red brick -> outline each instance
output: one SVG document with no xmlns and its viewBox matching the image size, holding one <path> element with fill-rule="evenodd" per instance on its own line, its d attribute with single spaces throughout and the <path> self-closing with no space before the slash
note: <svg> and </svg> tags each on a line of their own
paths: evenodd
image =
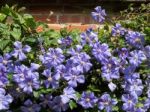
<svg viewBox="0 0 150 112">
<path fill-rule="evenodd" d="M 56 23 L 56 16 L 50 16 L 48 19 L 48 16 L 44 16 L 40 15 L 42 16 L 35 16 L 37 15 L 34 16 L 36 21 L 38 21 L 50 23 Z"/>
<path fill-rule="evenodd" d="M 69 21 L 70 17 L 70 15 L 59 15 L 58 18 L 58 23 L 67 23 Z"/>
<path fill-rule="evenodd" d="M 71 16 L 69 20 L 69 22 L 74 23 L 81 23 L 81 15 L 77 15 L 75 16 Z"/>
</svg>

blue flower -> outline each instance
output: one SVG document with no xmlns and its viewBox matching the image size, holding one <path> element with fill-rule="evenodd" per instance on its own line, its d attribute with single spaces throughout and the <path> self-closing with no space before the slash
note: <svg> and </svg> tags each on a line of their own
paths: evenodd
<svg viewBox="0 0 150 112">
<path fill-rule="evenodd" d="M 9 104 L 12 103 L 13 99 L 11 95 L 7 94 L 7 96 L 5 90 L 2 88 L 0 88 L 0 110 L 10 109 L 9 108 Z"/>
<path fill-rule="evenodd" d="M 73 41 L 71 37 L 72 36 L 67 36 L 67 37 L 59 39 L 58 42 L 60 44 L 63 46 L 70 46 L 71 45 Z"/>
<path fill-rule="evenodd" d="M 141 33 L 137 32 L 129 31 L 125 38 L 126 38 L 127 42 L 134 47 L 138 48 L 142 48 L 144 44 L 145 40 L 144 41 L 144 37 Z"/>
<path fill-rule="evenodd" d="M 114 57 L 111 58 L 103 61 L 102 64 L 103 65 L 101 69 L 102 71 L 102 77 L 106 79 L 104 80 L 111 81 L 112 79 L 116 79 L 120 78 L 119 67 L 119 61 Z"/>
<path fill-rule="evenodd" d="M 40 101 L 41 101 L 40 105 L 45 108 L 48 106 L 49 107 L 51 107 L 52 103 L 52 95 L 51 94 L 47 94 L 45 95 L 41 94 L 40 97 Z"/>
<path fill-rule="evenodd" d="M 23 65 L 19 66 L 17 66 L 15 67 L 15 71 L 13 72 L 15 72 L 13 76 L 13 80 L 17 83 L 20 88 L 24 90 L 23 91 L 27 93 L 31 93 L 33 91 L 33 87 L 34 89 L 38 89 L 40 85 L 39 79 L 39 75 L 38 72 L 34 72 L 25 66 Z"/>
<path fill-rule="evenodd" d="M 32 71 L 39 70 L 37 69 L 41 66 L 40 65 L 35 63 L 31 63 L 31 65 L 30 70 Z"/>
<path fill-rule="evenodd" d="M 90 28 L 86 30 L 87 31 L 80 34 L 81 40 L 81 44 L 83 45 L 87 44 L 91 46 L 94 45 L 92 44 L 98 41 L 98 34 L 93 31 L 92 28 Z"/>
<path fill-rule="evenodd" d="M 98 100 L 95 96 L 93 92 L 83 92 L 80 99 L 78 101 L 79 104 L 83 106 L 82 107 L 86 109 L 89 108 L 93 108 L 95 104 L 96 104 Z"/>
<path fill-rule="evenodd" d="M 82 50 L 83 48 L 83 46 L 79 45 L 76 45 L 74 50 L 74 48 L 71 48 L 66 52 L 72 56 L 78 56 Z"/>
<path fill-rule="evenodd" d="M 129 50 L 126 48 L 121 48 L 121 50 L 119 50 L 119 58 L 122 58 L 120 59 L 125 60 L 129 55 Z"/>
<path fill-rule="evenodd" d="M 130 56 L 128 58 L 131 65 L 138 67 L 142 62 L 146 60 L 146 57 L 143 51 L 139 50 L 135 50 L 130 52 Z"/>
<path fill-rule="evenodd" d="M 110 95 L 106 93 L 102 95 L 98 102 L 98 108 L 101 110 L 105 109 L 106 111 L 107 112 L 111 112 L 112 111 L 112 107 L 116 105 L 117 103 L 118 102 L 114 99 L 111 99 Z"/>
<path fill-rule="evenodd" d="M 64 75 L 64 79 L 68 81 L 69 86 L 73 87 L 77 87 L 77 82 L 80 83 L 84 83 L 85 82 L 85 78 L 84 75 L 80 75 L 80 73 L 76 68 L 72 68 L 69 72 Z"/>
<path fill-rule="evenodd" d="M 27 93 L 31 93 L 33 91 L 33 87 L 34 89 L 38 89 L 40 86 L 39 78 L 39 74 L 36 72 L 32 73 L 34 72 L 28 71 L 26 75 L 25 76 L 25 80 L 23 81 L 18 83 L 19 86 L 22 90 L 23 88 L 23 91 Z"/>
<path fill-rule="evenodd" d="M 133 112 L 136 104 L 138 102 L 137 98 L 134 97 L 134 96 L 127 94 L 123 94 L 121 99 L 124 103 L 123 104 L 122 109 L 126 111 L 129 111 Z"/>
<path fill-rule="evenodd" d="M 131 83 L 127 83 L 126 86 L 125 90 L 129 92 L 129 93 L 135 97 L 139 98 L 137 97 L 140 96 L 142 94 L 143 88 L 144 88 L 141 80 L 139 79 L 135 79 L 131 81 L 133 82 Z"/>
<path fill-rule="evenodd" d="M 16 59 L 18 57 L 21 62 L 23 60 L 26 59 L 26 55 L 23 53 L 27 53 L 31 51 L 31 47 L 27 45 L 26 45 L 23 47 L 21 42 L 17 41 L 14 43 L 15 48 L 13 52 L 12 53 L 12 57 L 13 55 Z"/>
<path fill-rule="evenodd" d="M 9 53 L 5 53 L 7 54 L 4 54 L 3 58 L 1 55 L 0 58 L 0 63 L 6 66 L 9 66 L 12 62 L 12 60 L 10 60 L 11 56 Z"/>
<path fill-rule="evenodd" d="M 24 112 L 40 112 L 41 108 L 40 105 L 32 103 L 33 102 L 29 99 L 24 102 L 24 106 L 21 106 L 21 111 Z"/>
<path fill-rule="evenodd" d="M 124 77 L 126 82 L 130 84 L 132 84 L 135 80 L 140 78 L 140 77 L 139 73 L 133 73 L 131 74 L 125 74 L 125 76 Z M 129 71 L 128 73 L 130 73 Z"/>
<path fill-rule="evenodd" d="M 96 12 L 93 12 L 91 13 L 93 18 L 94 19 L 100 23 L 102 23 L 105 19 L 106 14 L 104 9 L 101 8 L 101 6 L 97 6 L 95 9 Z"/>
<path fill-rule="evenodd" d="M 90 62 L 90 56 L 84 52 L 80 53 L 78 57 L 72 57 L 74 61 L 73 63 L 76 65 L 77 70 L 81 72 L 81 73 L 88 72 L 92 66 L 92 64 Z"/>
<path fill-rule="evenodd" d="M 60 95 L 61 99 L 64 104 L 68 103 L 70 100 L 71 99 L 72 99 L 76 100 L 77 98 L 76 93 L 75 95 L 75 90 L 71 87 L 66 87 L 65 89 L 64 87 L 63 94 L 64 95 Z"/>
<path fill-rule="evenodd" d="M 65 66 L 61 64 L 62 65 L 58 65 L 55 69 L 55 77 L 58 81 L 60 78 L 63 79 L 65 74 L 67 73 L 67 69 L 66 66 Z"/>
<path fill-rule="evenodd" d="M 52 103 L 51 107 L 52 105 L 52 110 L 55 112 L 59 112 L 66 111 L 68 109 L 69 105 L 62 102 L 62 100 L 60 96 L 56 96 L 56 98 L 55 96 L 52 102 Z"/>
<path fill-rule="evenodd" d="M 15 66 L 13 78 L 14 81 L 18 83 L 24 81 L 25 79 L 25 75 L 27 74 L 28 70 L 28 68 L 26 66 L 22 65 L 18 66 Z"/>
<path fill-rule="evenodd" d="M 107 44 L 103 43 L 104 44 L 99 44 L 101 43 L 97 42 L 93 45 L 92 52 L 92 53 L 97 60 L 101 62 L 101 61 L 106 59 L 110 57 L 111 55 L 110 51 Z"/>
<path fill-rule="evenodd" d="M 40 56 L 40 59 L 42 62 L 44 64 L 48 67 L 55 67 L 63 62 L 65 57 L 64 58 L 63 51 L 59 48 L 54 48 L 56 49 L 52 48 L 49 48 L 48 52 L 42 56 Z"/>
<path fill-rule="evenodd" d="M 113 36 L 123 36 L 125 33 L 125 29 L 120 25 L 122 24 L 117 23 L 112 29 L 112 33 L 111 31 L 112 35 Z"/>
<path fill-rule="evenodd" d="M 7 68 L 2 64 L 0 64 L 0 87 L 5 87 L 9 82 L 8 78 L 7 77 Z"/>
<path fill-rule="evenodd" d="M 52 87 L 54 90 L 54 88 L 58 88 L 59 84 L 59 83 L 56 77 L 55 76 L 54 74 L 52 77 L 52 74 L 50 70 L 49 69 L 45 69 L 47 70 L 44 70 L 43 75 L 47 77 L 47 80 L 44 80 L 44 85 L 45 83 L 46 88 Z"/>
<path fill-rule="evenodd" d="M 69 58 L 71 59 L 67 60 L 67 62 L 66 67 L 70 68 L 70 69 L 74 67 L 76 67 L 79 72 L 83 73 L 84 72 L 88 72 L 92 66 L 92 64 L 90 62 L 90 56 L 84 52 L 80 52 L 80 53 Z"/>
</svg>

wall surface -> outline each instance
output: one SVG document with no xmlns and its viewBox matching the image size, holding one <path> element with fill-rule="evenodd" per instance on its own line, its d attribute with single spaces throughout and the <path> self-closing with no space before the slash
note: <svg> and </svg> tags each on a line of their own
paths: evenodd
<svg viewBox="0 0 150 112">
<path fill-rule="evenodd" d="M 50 23 L 59 24 L 70 23 L 74 23 L 91 24 L 95 23 L 91 17 L 91 12 L 94 8 L 95 7 L 99 5 L 100 6 L 102 6 L 102 8 L 106 9 L 106 13 L 107 13 L 109 17 L 116 17 L 119 13 L 120 10 L 123 10 L 127 8 L 130 3 L 136 3 L 136 5 L 140 5 L 141 3 L 145 3 L 149 1 L 150 0 L 2 0 L 1 3 L 2 4 L 6 4 L 4 3 L 10 4 L 14 4 L 16 3 L 20 5 L 20 6 L 24 6 L 26 7 L 26 11 L 27 13 L 31 13 L 35 18 L 36 20 L 45 22 Z"/>
</svg>

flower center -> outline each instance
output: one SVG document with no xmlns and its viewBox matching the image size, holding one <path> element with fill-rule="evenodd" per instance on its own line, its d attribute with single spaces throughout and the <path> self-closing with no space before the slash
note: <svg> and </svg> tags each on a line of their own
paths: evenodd
<svg viewBox="0 0 150 112">
<path fill-rule="evenodd" d="M 55 59 L 57 59 L 57 56 L 55 55 L 52 57 Z"/>
<path fill-rule="evenodd" d="M 128 100 L 128 103 L 132 103 L 132 100 Z"/>
<path fill-rule="evenodd" d="M 3 60 L 3 64 L 7 64 L 7 60 Z"/>
<path fill-rule="evenodd" d="M 52 77 L 48 77 L 48 81 L 52 81 Z"/>
<path fill-rule="evenodd" d="M 135 42 L 140 42 L 141 41 L 138 37 L 137 39 L 136 37 Z"/>
<path fill-rule="evenodd" d="M 86 102 L 90 102 L 90 98 L 86 98 Z"/>
<path fill-rule="evenodd" d="M 104 102 L 104 105 L 109 105 L 109 102 Z"/>
</svg>

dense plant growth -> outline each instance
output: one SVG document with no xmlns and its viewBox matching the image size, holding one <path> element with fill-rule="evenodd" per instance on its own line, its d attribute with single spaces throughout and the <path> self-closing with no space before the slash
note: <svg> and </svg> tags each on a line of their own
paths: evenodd
<svg viewBox="0 0 150 112">
<path fill-rule="evenodd" d="M 111 25 L 105 24 L 103 28 L 99 28 L 95 30 L 91 28 L 87 29 L 86 31 L 81 33 L 74 31 L 68 33 L 65 29 L 61 30 L 59 33 L 53 30 L 50 30 L 46 24 L 34 21 L 33 17 L 29 14 L 19 13 L 20 9 L 16 11 L 16 7 L 10 7 L 8 6 L 2 7 L 0 15 L 0 48 L 1 52 L 0 61 L 0 111 L 17 112 L 49 112 L 53 111 L 59 112 L 63 111 L 92 112 L 96 112 L 100 111 L 109 112 L 113 111 L 120 112 L 148 112 L 150 107 L 150 37 L 149 16 L 147 12 L 149 8 L 149 4 L 141 6 L 146 9 L 139 9 L 142 11 L 140 16 L 135 14 L 131 16 L 130 15 L 134 9 L 128 12 L 128 10 L 122 13 L 122 17 L 128 17 L 128 20 L 114 20 L 115 23 Z M 99 24 L 104 23 L 107 16 L 104 9 L 99 6 L 92 12 L 92 16 Z"/>
</svg>

